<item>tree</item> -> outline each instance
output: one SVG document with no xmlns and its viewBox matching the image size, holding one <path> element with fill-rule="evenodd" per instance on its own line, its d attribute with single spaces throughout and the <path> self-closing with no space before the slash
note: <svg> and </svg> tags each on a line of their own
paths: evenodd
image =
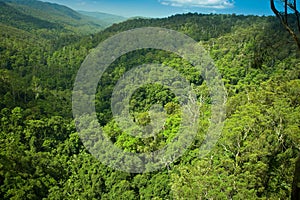
<svg viewBox="0 0 300 200">
<path fill-rule="evenodd" d="M 297 45 L 299 50 L 300 50 L 300 40 L 299 36 L 300 30 L 300 21 L 299 16 L 300 14 L 297 8 L 297 2 L 296 0 L 290 1 L 292 0 L 283 0 L 279 1 L 283 4 L 284 10 L 284 12 L 280 12 L 277 8 L 275 4 L 274 0 L 270 0 L 271 6 L 271 8 L 274 13 L 280 20 L 283 25 L 293 38 L 295 41 Z M 292 200 L 296 200 L 300 198 L 300 184 L 299 186 L 300 180 L 299 174 L 300 172 L 300 156 L 299 154 L 296 164 L 295 168 L 293 181 L 292 186 L 292 193 L 291 198 Z M 297 34 L 293 27 L 289 23 L 288 18 L 289 20 L 289 10 L 291 10 L 291 12 L 295 14 L 296 20 L 296 29 L 298 32 L 298 36 Z"/>
<path fill-rule="evenodd" d="M 295 172 L 294 173 L 294 177 L 292 191 L 292 198 L 290 199 L 295 200 L 300 199 L 300 190 L 299 185 L 300 179 L 299 181 L 300 177 L 300 156 L 299 156 L 296 162 Z"/>
</svg>

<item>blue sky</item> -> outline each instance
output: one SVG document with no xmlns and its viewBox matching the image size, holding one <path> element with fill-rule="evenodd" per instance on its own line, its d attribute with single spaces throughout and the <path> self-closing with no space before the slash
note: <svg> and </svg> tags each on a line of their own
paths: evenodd
<svg viewBox="0 0 300 200">
<path fill-rule="evenodd" d="M 45 1 L 52 2 L 68 6 L 76 10 L 96 11 L 109 13 L 123 16 L 128 17 L 140 16 L 147 17 L 164 17 L 179 13 L 193 12 L 204 13 L 230 13 L 242 14 L 249 15 L 247 14 L 260 15 L 272 15 L 269 4 L 269 0 L 42 0 Z"/>
</svg>

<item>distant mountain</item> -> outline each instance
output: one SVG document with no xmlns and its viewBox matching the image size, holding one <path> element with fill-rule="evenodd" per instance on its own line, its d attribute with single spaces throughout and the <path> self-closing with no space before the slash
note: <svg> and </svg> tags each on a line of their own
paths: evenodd
<svg viewBox="0 0 300 200">
<path fill-rule="evenodd" d="M 0 23 L 7 25 L 11 25 L 24 30 L 31 28 L 63 28 L 70 31 L 78 33 L 85 34 L 94 33 L 102 30 L 106 27 L 120 20 L 120 18 L 111 16 L 110 18 L 106 17 L 103 20 L 96 17 L 90 17 L 86 15 L 83 15 L 65 6 L 52 3 L 44 2 L 36 0 L 0 0 L 1 4 L 0 8 L 0 12 L 3 16 L 0 16 Z"/>
<path fill-rule="evenodd" d="M 79 13 L 83 15 L 87 16 L 103 21 L 103 24 L 107 24 L 105 25 L 108 26 L 112 24 L 122 22 L 128 19 L 122 16 L 115 15 L 101 12 L 97 12 L 81 11 L 76 11 Z"/>
<path fill-rule="evenodd" d="M 52 29 L 53 28 L 61 28 L 58 24 L 52 23 L 48 21 L 26 14 L 20 11 L 14 7 L 4 2 L 0 2 L 0 23 L 17 28 L 25 30 L 37 29 L 46 28 Z"/>
</svg>

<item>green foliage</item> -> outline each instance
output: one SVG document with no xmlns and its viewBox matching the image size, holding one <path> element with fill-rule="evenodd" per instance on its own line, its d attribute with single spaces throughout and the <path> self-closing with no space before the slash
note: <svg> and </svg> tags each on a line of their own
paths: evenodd
<svg viewBox="0 0 300 200">
<path fill-rule="evenodd" d="M 189 14 L 177 15 L 163 19 L 134 19 L 112 26 L 105 30 L 93 35 L 83 36 L 80 30 L 74 29 L 74 25 L 82 26 L 81 16 L 67 8 L 47 3 L 50 13 L 42 13 L 37 11 L 42 2 L 22 0 L 0 1 L 0 192 L 0 199 L 289 199 L 293 180 L 295 161 L 300 149 L 299 125 L 300 121 L 300 65 L 295 46 L 285 31 L 278 26 L 275 17 Z M 125 72 L 141 64 L 154 63 L 172 67 L 189 80 L 198 98 L 198 104 L 200 108 L 199 129 L 195 140 L 184 155 L 173 163 L 166 163 L 166 167 L 160 171 L 142 174 L 130 174 L 113 170 L 101 163 L 90 154 L 82 144 L 74 125 L 71 112 L 71 93 L 75 76 L 82 62 L 92 48 L 108 37 L 125 30 L 148 26 L 156 26 L 173 29 L 185 33 L 201 43 L 209 52 L 221 74 L 228 92 L 225 124 L 222 135 L 217 144 L 205 158 L 199 158 L 199 150 L 210 122 L 211 99 L 209 90 L 199 72 L 180 57 L 171 53 L 158 50 L 147 49 L 131 52 L 118 58 L 103 75 L 100 80 L 95 99 L 98 118 L 106 135 L 118 147 L 129 152 L 150 152 L 164 147 L 177 135 L 182 116 L 179 103 L 172 91 L 158 84 L 144 86 L 135 91 L 130 100 L 130 114 L 139 125 L 145 126 L 151 122 L 151 106 L 158 104 L 164 108 L 166 115 L 165 121 L 155 137 L 143 138 L 134 137 L 122 129 L 112 117 L 110 106 L 111 94 L 115 85 Z M 163 74 L 166 78 L 173 80 L 167 74 Z"/>
</svg>

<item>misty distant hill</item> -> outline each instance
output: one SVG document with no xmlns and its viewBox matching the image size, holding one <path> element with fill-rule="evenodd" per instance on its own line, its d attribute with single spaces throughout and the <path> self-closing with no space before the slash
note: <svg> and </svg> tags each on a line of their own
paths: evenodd
<svg viewBox="0 0 300 200">
<path fill-rule="evenodd" d="M 101 12 L 97 12 L 81 11 L 76 11 L 79 13 L 83 15 L 91 17 L 102 21 L 104 25 L 105 23 L 107 27 L 108 26 L 112 24 L 121 22 L 126 20 L 128 18 L 126 18 L 122 16 L 115 15 Z"/>
</svg>

